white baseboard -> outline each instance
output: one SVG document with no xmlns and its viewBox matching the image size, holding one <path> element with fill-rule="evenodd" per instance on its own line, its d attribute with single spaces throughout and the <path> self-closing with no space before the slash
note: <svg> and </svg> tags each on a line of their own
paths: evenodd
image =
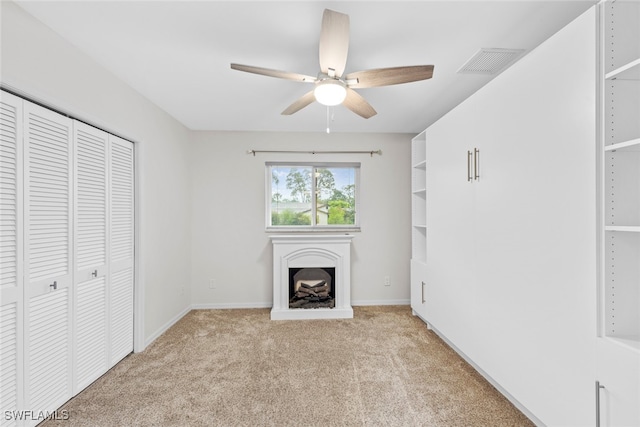
<svg viewBox="0 0 640 427">
<path fill-rule="evenodd" d="M 352 301 L 352 306 L 373 306 L 394 305 L 410 305 L 410 299 L 403 299 L 401 300 L 358 300 Z"/>
<path fill-rule="evenodd" d="M 252 303 L 212 303 L 196 304 L 192 304 L 191 309 L 241 309 L 264 308 L 272 308 L 272 302 L 267 303 L 261 302 L 254 302 Z"/>
<path fill-rule="evenodd" d="M 187 306 L 187 307 L 167 322 L 154 333 L 150 336 L 146 338 L 145 343 L 145 348 L 147 347 L 159 337 L 176 323 L 183 317 L 192 310 L 192 306 Z"/>
<path fill-rule="evenodd" d="M 441 333 L 430 324 L 427 324 L 429 328 L 434 332 L 450 347 L 479 373 L 508 400 L 517 408 L 537 426 L 544 426 L 545 424 L 541 421 L 514 397 L 509 393 L 497 382 L 493 378 L 480 368 L 477 364 L 458 348 Z M 427 322 L 422 317 L 418 316 L 424 321 Z"/>
<path fill-rule="evenodd" d="M 251 303 L 208 303 L 192 304 L 191 309 L 240 309 L 263 308 L 272 308 L 272 302 L 253 302 Z M 362 300 L 352 301 L 352 306 L 365 306 L 388 305 L 410 305 L 410 299 L 402 300 Z"/>
<path fill-rule="evenodd" d="M 191 310 L 221 309 L 238 308 L 270 308 L 274 305 L 270 302 L 230 302 L 226 303 L 215 303 L 193 304 L 191 306 Z M 401 299 L 397 300 L 363 300 L 351 301 L 351 306 L 378 305 L 408 305 L 412 302 L 407 299 Z"/>
</svg>

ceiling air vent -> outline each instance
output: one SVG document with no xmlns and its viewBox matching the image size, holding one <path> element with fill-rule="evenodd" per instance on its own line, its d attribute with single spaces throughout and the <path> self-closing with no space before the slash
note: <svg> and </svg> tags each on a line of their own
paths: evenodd
<svg viewBox="0 0 640 427">
<path fill-rule="evenodd" d="M 473 74 L 494 74 L 504 69 L 518 58 L 525 50 L 521 49 L 486 48 L 485 48 L 481 48 L 478 52 L 457 71 L 458 73 Z"/>
</svg>

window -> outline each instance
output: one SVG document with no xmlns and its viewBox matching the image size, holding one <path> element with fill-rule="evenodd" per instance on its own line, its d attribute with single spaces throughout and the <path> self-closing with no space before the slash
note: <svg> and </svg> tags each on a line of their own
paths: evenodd
<svg viewBox="0 0 640 427">
<path fill-rule="evenodd" d="M 360 167 L 359 163 L 267 163 L 267 229 L 358 229 L 357 207 L 359 171 Z"/>
</svg>

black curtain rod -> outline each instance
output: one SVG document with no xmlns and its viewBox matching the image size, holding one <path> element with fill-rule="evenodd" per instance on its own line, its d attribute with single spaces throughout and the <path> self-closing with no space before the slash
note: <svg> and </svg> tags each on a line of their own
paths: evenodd
<svg viewBox="0 0 640 427">
<path fill-rule="evenodd" d="M 308 151 L 286 150 L 248 150 L 246 154 L 251 154 L 255 157 L 256 153 L 288 153 L 311 154 L 370 154 L 371 158 L 375 154 L 382 155 L 382 150 L 362 151 L 332 151 L 316 150 Z"/>
</svg>

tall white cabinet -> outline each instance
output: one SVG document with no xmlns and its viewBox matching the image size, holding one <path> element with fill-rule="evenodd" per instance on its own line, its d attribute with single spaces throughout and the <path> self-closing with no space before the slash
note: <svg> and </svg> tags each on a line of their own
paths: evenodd
<svg viewBox="0 0 640 427">
<path fill-rule="evenodd" d="M 596 393 L 599 405 L 598 422 L 603 426 L 625 426 L 640 425 L 640 1 L 613 0 L 600 3 L 600 62 L 601 66 L 600 99 L 600 144 L 601 156 L 599 182 L 600 218 L 599 330 L 597 344 L 598 359 Z"/>
<path fill-rule="evenodd" d="M 424 131 L 418 138 L 425 144 L 425 256 L 422 271 L 412 270 L 412 308 L 423 320 L 531 418 L 542 425 L 584 426 L 594 424 L 594 395 L 596 275 L 595 190 L 593 185 L 596 169 L 596 47 L 596 13 L 593 7 Z"/>
<path fill-rule="evenodd" d="M 63 404 L 133 350 L 133 147 L 131 143 L 2 91 L 0 101 L 0 267 L 0 321 L 0 352 L 1 374 L 0 403 L 3 413 L 0 425 L 33 425 Z"/>
</svg>

